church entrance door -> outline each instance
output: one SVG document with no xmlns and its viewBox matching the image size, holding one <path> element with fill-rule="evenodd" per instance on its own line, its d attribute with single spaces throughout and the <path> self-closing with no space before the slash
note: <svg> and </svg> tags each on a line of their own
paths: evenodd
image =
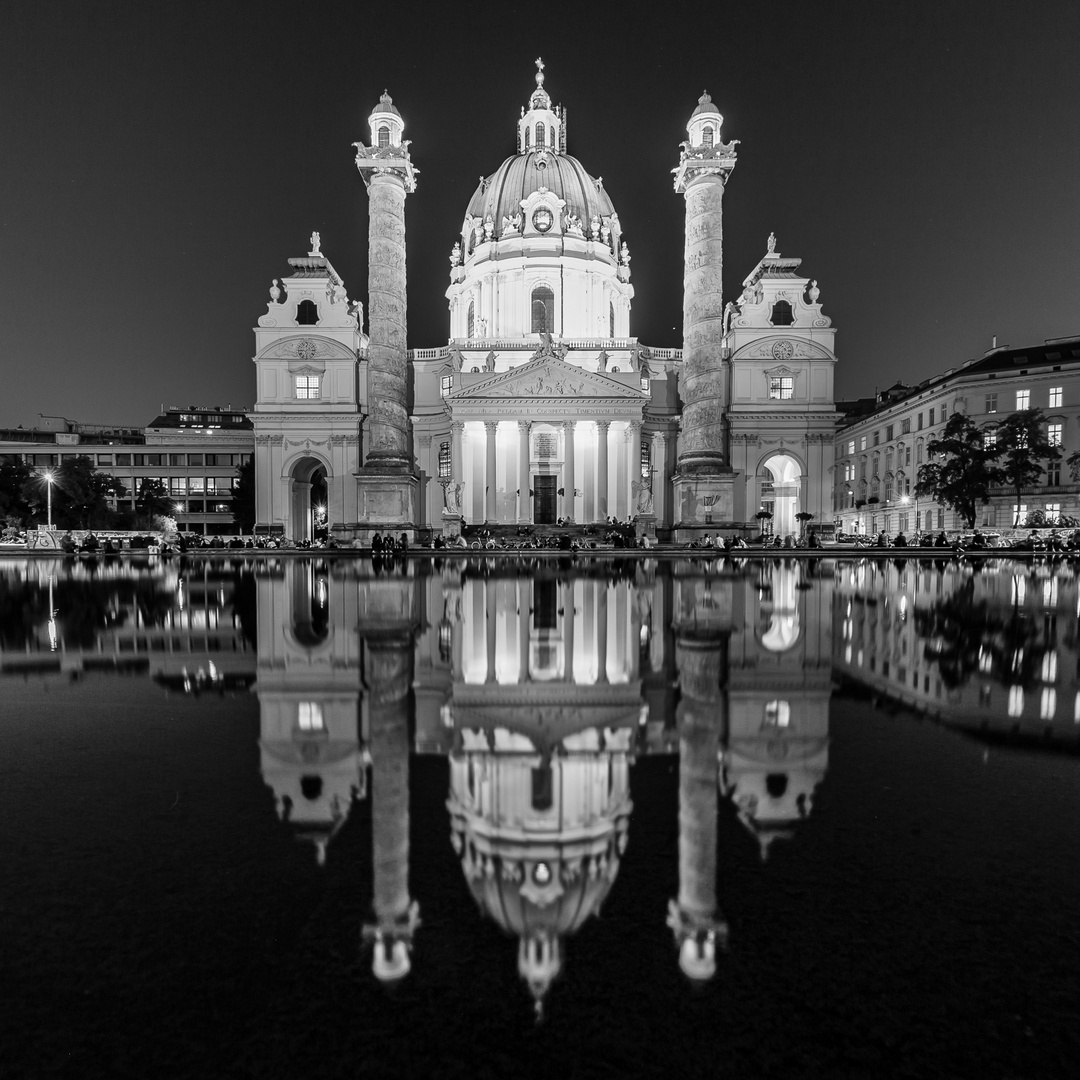
<svg viewBox="0 0 1080 1080">
<path fill-rule="evenodd" d="M 534 475 L 533 480 L 534 501 L 533 514 L 533 520 L 535 524 L 554 524 L 556 520 L 557 493 L 556 488 L 557 477 L 551 473 L 547 475 Z"/>
</svg>

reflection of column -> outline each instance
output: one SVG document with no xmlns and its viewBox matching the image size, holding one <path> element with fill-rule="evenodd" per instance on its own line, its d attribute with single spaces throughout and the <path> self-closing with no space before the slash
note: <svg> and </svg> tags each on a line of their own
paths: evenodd
<svg viewBox="0 0 1080 1080">
<path fill-rule="evenodd" d="M 364 927 L 364 938 L 374 943 L 373 971 L 380 980 L 395 980 L 407 974 L 411 966 L 409 953 L 418 920 L 418 905 L 410 898 L 408 883 L 409 834 L 409 771 L 408 694 L 411 683 L 412 638 L 389 635 L 366 642 L 365 680 L 368 688 L 372 763 L 372 812 L 373 882 L 375 922 Z"/>
<path fill-rule="evenodd" d="M 575 620 L 574 605 L 574 581 L 570 579 L 563 582 L 561 587 L 562 593 L 564 657 L 564 680 L 569 683 L 574 682 L 574 624 Z"/>
<path fill-rule="evenodd" d="M 600 420 L 596 422 L 598 434 L 597 484 L 595 514 L 596 520 L 606 520 L 609 514 L 608 503 L 608 462 L 610 421 Z"/>
<path fill-rule="evenodd" d="M 654 510 L 659 524 L 671 524 L 672 518 L 668 505 L 667 482 L 667 435 L 662 432 L 656 432 L 653 436 L 651 458 L 652 480 L 652 489 L 654 504 Z"/>
<path fill-rule="evenodd" d="M 608 584 L 606 580 L 600 580 L 595 583 L 597 594 L 596 619 L 597 684 L 608 683 L 607 670 L 608 602 Z"/>
<path fill-rule="evenodd" d="M 485 631 L 486 667 L 486 683 L 496 683 L 496 641 L 497 599 L 496 595 L 497 579 L 490 579 L 481 583 L 486 590 Z"/>
<path fill-rule="evenodd" d="M 573 520 L 575 507 L 575 452 L 574 431 L 575 423 L 571 421 L 564 421 L 564 456 L 563 479 L 564 494 L 562 502 L 562 516 L 566 519 Z"/>
<path fill-rule="evenodd" d="M 679 892 L 677 901 L 670 901 L 668 924 L 673 930 L 679 950 L 679 966 L 688 977 L 697 980 L 710 979 L 715 972 L 715 950 L 726 943 L 727 927 L 717 914 L 716 869 L 718 776 L 718 754 L 726 718 L 726 640 L 718 636 L 710 640 L 679 638 L 675 649 L 681 697 L 677 712 L 680 738 L 679 837 Z"/>
<path fill-rule="evenodd" d="M 496 452 L 496 446 L 498 421 L 485 421 L 486 439 L 486 456 L 485 479 L 486 490 L 485 511 L 485 518 L 487 523 L 494 523 L 497 518 Z"/>
<path fill-rule="evenodd" d="M 519 644 L 519 668 L 518 683 L 529 682 L 530 605 L 530 578 L 519 578 L 517 583 L 518 591 L 518 622 Z"/>
<path fill-rule="evenodd" d="M 530 421 L 518 421 L 519 439 L 519 490 L 518 519 L 519 523 L 530 522 L 532 518 L 530 493 L 531 479 L 530 456 Z"/>
<path fill-rule="evenodd" d="M 641 456 L 642 426 L 640 421 L 631 421 L 628 428 L 627 435 L 628 445 L 627 449 L 628 469 L 628 477 L 624 482 L 626 486 L 629 510 L 628 516 L 632 517 L 638 513 L 638 507 L 633 495 L 633 482 L 642 479 L 641 472 Z"/>
</svg>

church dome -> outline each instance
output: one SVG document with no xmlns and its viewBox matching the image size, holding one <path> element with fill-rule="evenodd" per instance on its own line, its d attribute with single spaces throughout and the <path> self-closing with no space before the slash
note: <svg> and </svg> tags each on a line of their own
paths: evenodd
<svg viewBox="0 0 1080 1080">
<path fill-rule="evenodd" d="M 698 104 L 692 115 L 696 116 L 704 113 L 719 114 L 719 110 L 712 102 L 711 96 L 707 92 L 703 92 L 702 96 L 698 100 Z"/>
<path fill-rule="evenodd" d="M 542 150 L 513 155 L 505 160 L 495 172 L 477 187 L 468 205 L 467 214 L 482 221 L 490 219 L 499 227 L 504 217 L 511 218 L 522 211 L 521 202 L 544 187 L 566 203 L 564 213 L 576 215 L 585 224 L 595 218 L 602 219 L 614 214 L 614 207 L 603 186 L 588 173 L 580 162 L 571 155 Z"/>
</svg>

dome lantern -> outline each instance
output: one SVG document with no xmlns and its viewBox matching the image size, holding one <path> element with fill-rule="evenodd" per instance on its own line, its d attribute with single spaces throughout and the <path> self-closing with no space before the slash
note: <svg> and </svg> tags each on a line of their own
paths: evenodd
<svg viewBox="0 0 1080 1080">
<path fill-rule="evenodd" d="M 689 144 L 694 147 L 710 147 L 719 146 L 721 142 L 720 133 L 724 118 L 715 105 L 707 91 L 703 91 L 697 106 L 692 114 L 687 126 Z"/>
<path fill-rule="evenodd" d="M 557 154 L 564 153 L 566 148 L 565 131 L 565 110 L 557 106 L 553 108 L 550 96 L 544 88 L 544 64 L 541 58 L 537 58 L 536 88 L 531 95 L 527 106 L 518 122 L 517 150 L 520 155 L 534 151 L 547 151 Z"/>
</svg>

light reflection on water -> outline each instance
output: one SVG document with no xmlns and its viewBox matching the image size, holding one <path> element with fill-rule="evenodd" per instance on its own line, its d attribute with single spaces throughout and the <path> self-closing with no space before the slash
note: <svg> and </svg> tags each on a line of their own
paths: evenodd
<svg viewBox="0 0 1080 1080">
<path fill-rule="evenodd" d="M 409 844 L 417 826 L 449 837 L 466 888 L 485 919 L 516 940 L 516 969 L 539 1011 L 568 962 L 566 944 L 606 903 L 633 842 L 633 776 L 638 760 L 667 757 L 677 772 L 677 808 L 666 919 L 671 962 L 694 984 L 717 978 L 725 948 L 740 949 L 728 926 L 718 822 L 729 814 L 753 840 L 762 862 L 774 859 L 814 825 L 814 802 L 830 783 L 830 709 L 835 697 L 886 712 L 907 709 L 990 743 L 1004 739 L 1070 755 L 1078 748 L 1077 584 L 1071 567 L 1034 563 L 892 560 L 540 562 L 521 570 L 512 564 L 414 561 L 380 574 L 360 561 L 221 559 L 130 564 L 47 560 L 0 562 L 0 677 L 69 684 L 101 672 L 152 680 L 164 695 L 256 695 L 259 718 L 258 765 L 282 829 L 308 845 L 320 866 L 334 859 L 335 840 L 359 802 L 371 807 L 371 888 L 362 933 L 367 967 L 381 982 L 399 983 L 424 952 L 426 898 L 413 895 Z M 418 755 L 448 759 L 445 819 L 411 823 L 410 770 Z"/>
</svg>

